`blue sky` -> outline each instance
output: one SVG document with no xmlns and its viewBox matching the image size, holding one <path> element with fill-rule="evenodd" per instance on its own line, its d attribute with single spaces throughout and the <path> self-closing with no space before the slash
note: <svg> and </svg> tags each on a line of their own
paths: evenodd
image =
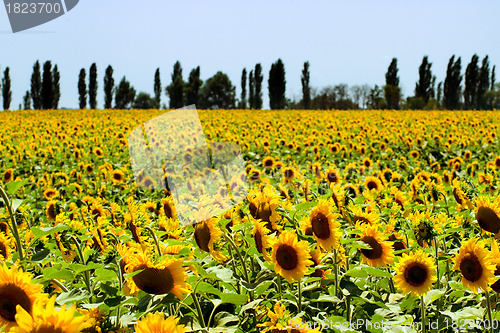
<svg viewBox="0 0 500 333">
<path fill-rule="evenodd" d="M 11 70 L 13 99 L 11 108 L 17 108 L 30 84 L 32 66 L 37 59 L 57 63 L 61 73 L 61 107 L 78 107 L 77 79 L 81 67 L 87 70 L 94 61 L 98 67 L 98 108 L 104 107 L 103 76 L 108 63 L 113 66 L 116 84 L 124 74 L 137 91 L 152 93 L 154 72 L 159 66 L 163 87 L 169 84 L 173 65 L 177 59 L 181 61 L 185 80 L 193 67 L 200 66 L 202 79 L 205 80 L 220 70 L 228 74 L 239 94 L 241 71 L 245 66 L 248 71 L 258 63 L 262 63 L 264 75 L 264 101 L 267 108 L 267 79 L 271 64 L 281 57 L 285 65 L 287 85 L 287 97 L 301 97 L 300 75 L 304 61 L 310 61 L 311 85 L 319 88 L 340 83 L 355 84 L 383 85 L 387 68 L 392 58 L 397 56 L 401 88 L 405 96 L 412 95 L 418 76 L 418 68 L 424 55 L 428 55 L 438 82 L 444 79 L 449 58 L 454 54 L 462 57 L 462 72 L 475 52 L 481 59 L 489 54 L 490 64 L 500 65 L 499 21 L 500 2 L 495 0 L 487 1 L 442 0 L 400 1 L 379 0 L 353 1 L 322 0 L 304 1 L 275 0 L 229 1 L 194 0 L 184 1 L 160 0 L 80 0 L 79 4 L 67 14 L 44 25 L 16 34 L 11 32 L 5 7 L 0 7 L 0 71 L 9 66 Z M 163 93 L 162 103 L 168 99 Z M 496 76 L 500 79 L 500 67 Z"/>
</svg>

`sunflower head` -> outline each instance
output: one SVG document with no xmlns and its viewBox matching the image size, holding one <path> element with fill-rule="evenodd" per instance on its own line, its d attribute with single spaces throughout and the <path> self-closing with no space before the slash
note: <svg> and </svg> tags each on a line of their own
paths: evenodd
<svg viewBox="0 0 500 333">
<path fill-rule="evenodd" d="M 306 241 L 298 241 L 297 236 L 294 231 L 284 231 L 279 236 L 277 240 L 273 242 L 272 248 L 273 248 L 271 257 L 272 261 L 275 266 L 276 273 L 280 274 L 283 277 L 289 282 L 298 281 L 307 273 L 307 267 L 314 263 L 310 260 L 309 246 Z"/>
<path fill-rule="evenodd" d="M 462 282 L 465 287 L 469 287 L 474 293 L 477 293 L 479 288 L 483 290 L 488 290 L 489 286 L 493 281 L 495 266 L 488 251 L 484 246 L 484 242 L 480 241 L 476 238 L 473 238 L 463 243 L 454 259 L 454 270 L 460 270 L 462 277 Z"/>
<path fill-rule="evenodd" d="M 378 226 L 358 223 L 355 228 L 362 231 L 360 237 L 360 241 L 364 243 L 370 247 L 370 249 L 361 248 L 362 260 L 363 262 L 373 267 L 386 266 L 394 261 L 394 253 L 391 244 L 378 230 Z"/>
<path fill-rule="evenodd" d="M 183 266 L 183 259 L 176 259 L 165 256 L 163 260 L 155 264 L 151 261 L 149 252 L 137 253 L 128 258 L 125 267 L 125 272 L 132 272 L 141 271 L 132 277 L 133 281 L 138 288 L 150 294 L 160 295 L 164 294 L 171 293 L 183 300 L 185 294 L 191 292 L 191 287 L 186 281 L 188 277 Z"/>
<path fill-rule="evenodd" d="M 476 219 L 480 227 L 485 231 L 493 233 L 498 234 L 500 230 L 500 201 L 498 198 L 492 202 L 488 197 L 482 197 L 478 198 L 476 202 Z"/>
<path fill-rule="evenodd" d="M 397 287 L 405 293 L 410 293 L 414 296 L 424 296 L 431 288 L 433 283 L 437 281 L 436 272 L 436 267 L 434 264 L 433 260 L 428 254 L 421 250 L 419 250 L 411 254 L 404 253 L 396 267 L 396 276 L 394 277 L 394 281 Z"/>
<path fill-rule="evenodd" d="M 19 323 L 17 320 L 16 315 L 21 307 L 23 309 L 29 314 L 31 314 L 35 303 L 38 299 L 44 299 L 44 295 L 42 291 L 42 286 L 37 284 L 32 284 L 32 275 L 18 270 L 16 266 L 7 267 L 4 262 L 0 267 L 0 327 L 7 325 L 7 329 L 17 326 Z"/>
<path fill-rule="evenodd" d="M 329 200 L 320 199 L 316 207 L 310 212 L 308 223 L 312 231 L 312 233 L 318 243 L 323 249 L 331 251 L 332 250 L 338 248 L 340 239 L 339 224 L 337 220 L 340 216 L 340 214 L 332 212 L 331 208 L 332 204 Z"/>
<path fill-rule="evenodd" d="M 187 332 L 183 325 L 178 325 L 179 318 L 173 317 L 174 316 L 166 317 L 163 313 L 157 312 L 155 313 L 149 313 L 145 316 L 140 319 L 134 327 L 135 328 L 135 332 L 140 333 L 160 332 L 179 333 L 183 333 Z"/>
</svg>

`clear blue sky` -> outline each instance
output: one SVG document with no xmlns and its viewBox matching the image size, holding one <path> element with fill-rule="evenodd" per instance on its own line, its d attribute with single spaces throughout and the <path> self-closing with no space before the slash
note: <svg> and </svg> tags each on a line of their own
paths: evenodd
<svg viewBox="0 0 500 333">
<path fill-rule="evenodd" d="M 449 58 L 454 54 L 462 57 L 462 72 L 475 52 L 481 59 L 489 54 L 490 64 L 500 65 L 499 18 L 500 0 L 438 0 L 403 1 L 391 0 L 341 1 L 316 0 L 312 1 L 266 0 L 241 1 L 237 0 L 185 0 L 80 0 L 79 4 L 67 14 L 51 22 L 24 32 L 12 34 L 4 5 L 0 6 L 0 69 L 11 68 L 13 99 L 11 108 L 17 108 L 29 86 L 33 63 L 38 59 L 43 63 L 47 60 L 57 63 L 61 73 L 61 107 L 78 107 L 77 79 L 81 67 L 88 69 L 94 61 L 98 67 L 98 108 L 104 107 L 103 74 L 109 63 L 113 66 L 116 84 L 124 74 L 137 90 L 152 93 L 155 68 L 160 67 L 163 87 L 169 84 L 173 65 L 177 59 L 181 61 L 185 80 L 193 67 L 201 66 L 201 79 L 205 80 L 220 70 L 228 74 L 239 94 L 241 71 L 245 66 L 248 71 L 258 63 L 262 63 L 264 75 L 264 101 L 267 108 L 267 78 L 271 64 L 280 57 L 285 65 L 288 97 L 301 95 L 300 76 L 303 62 L 310 61 L 311 85 L 319 88 L 340 83 L 355 84 L 384 85 L 386 69 L 394 56 L 398 58 L 400 82 L 405 96 L 412 95 L 418 75 L 418 68 L 424 55 L 428 55 L 438 82 L 444 79 Z M 500 82 L 500 66 L 496 75 Z M 168 99 L 163 93 L 162 103 Z"/>
</svg>

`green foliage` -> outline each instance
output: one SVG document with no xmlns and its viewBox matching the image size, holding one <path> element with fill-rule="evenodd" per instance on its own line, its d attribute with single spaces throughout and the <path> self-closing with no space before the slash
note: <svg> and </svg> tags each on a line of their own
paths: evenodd
<svg viewBox="0 0 500 333">
<path fill-rule="evenodd" d="M 43 68 L 42 84 L 41 95 L 41 101 L 43 109 L 52 109 L 54 100 L 54 92 L 52 66 L 50 61 L 45 61 Z"/>
<path fill-rule="evenodd" d="M 487 108 L 485 96 L 484 97 L 485 93 L 489 90 L 490 86 L 490 75 L 488 55 L 482 61 L 482 65 L 479 71 L 479 77 L 477 91 L 477 103 L 476 107 L 483 110 Z"/>
<path fill-rule="evenodd" d="M 36 109 L 40 109 L 42 105 L 41 104 L 41 95 L 42 83 L 39 60 L 37 60 L 33 67 L 33 71 L 31 79 L 31 97 L 33 101 L 33 108 Z"/>
<path fill-rule="evenodd" d="M 397 59 L 393 58 L 388 68 L 386 75 L 386 84 L 384 87 L 384 91 L 385 99 L 387 104 L 387 108 L 392 109 L 399 109 L 400 105 L 401 93 L 399 85 L 399 78 L 397 74 L 398 72 L 397 63 Z"/>
<path fill-rule="evenodd" d="M 82 68 L 79 75 L 78 85 L 79 99 L 79 108 L 83 110 L 86 106 L 87 100 L 87 89 L 85 81 L 86 76 L 86 72 L 84 68 Z"/>
<path fill-rule="evenodd" d="M 61 94 L 60 91 L 60 75 L 57 64 L 56 64 L 53 69 L 52 73 L 53 93 L 53 97 L 52 108 L 54 109 L 58 109 L 59 102 Z"/>
<path fill-rule="evenodd" d="M 203 82 L 200 78 L 200 68 L 199 66 L 196 68 L 191 70 L 188 80 L 188 83 L 186 87 L 186 105 L 198 105 L 200 97 L 200 90 L 202 86 Z"/>
<path fill-rule="evenodd" d="M 135 109 L 153 109 L 157 108 L 157 100 L 149 95 L 149 94 L 144 92 L 140 92 L 135 99 L 132 106 Z"/>
<path fill-rule="evenodd" d="M 375 84 L 374 88 L 371 89 L 369 94 L 368 97 L 367 107 L 370 109 L 385 109 L 387 104 L 383 96 L 383 90 Z"/>
<path fill-rule="evenodd" d="M 106 70 L 105 73 L 104 82 L 105 102 L 105 107 L 106 109 L 110 109 L 111 107 L 113 95 L 114 85 L 113 73 L 113 69 L 111 65 L 109 65 Z"/>
<path fill-rule="evenodd" d="M 285 72 L 284 65 L 281 59 L 278 59 L 277 62 L 273 63 L 270 70 L 268 81 L 268 85 L 270 105 L 270 109 L 284 109 L 286 106 L 286 102 L 285 95 L 286 87 Z"/>
<path fill-rule="evenodd" d="M 254 74 L 253 70 L 251 70 L 249 76 L 249 108 L 254 109 L 255 109 L 255 81 Z"/>
<path fill-rule="evenodd" d="M 461 87 L 462 76 L 461 74 L 461 60 L 460 56 L 455 62 L 455 56 L 453 55 L 450 59 L 448 64 L 447 69 L 446 77 L 444 82 L 443 97 L 443 106 L 447 109 L 458 109 L 460 105 Z"/>
<path fill-rule="evenodd" d="M 242 71 L 241 82 L 241 89 L 242 89 L 241 93 L 240 102 L 238 107 L 241 109 L 246 109 L 247 105 L 246 96 L 246 84 L 247 72 L 245 67 Z"/>
<path fill-rule="evenodd" d="M 6 67 L 3 78 L 2 79 L 2 84 L 1 86 L 2 90 L 3 102 L 3 106 L 4 110 L 8 110 L 10 107 L 11 102 L 12 98 L 11 86 L 10 73 L 10 68 Z"/>
<path fill-rule="evenodd" d="M 260 63 L 256 64 L 254 72 L 255 87 L 254 100 L 254 108 L 257 109 L 261 109 L 263 105 L 262 92 L 262 82 L 263 80 L 262 67 Z"/>
<path fill-rule="evenodd" d="M 416 84 L 415 91 L 415 97 L 423 99 L 426 104 L 429 99 L 434 97 L 434 91 L 433 82 L 436 78 L 432 76 L 431 69 L 432 63 L 428 62 L 428 57 L 424 56 L 421 64 L 419 68 L 419 80 Z"/>
<path fill-rule="evenodd" d="M 97 107 L 97 90 L 98 86 L 97 79 L 97 68 L 96 63 L 93 63 L 90 68 L 89 75 L 89 104 L 91 109 L 96 109 Z"/>
<path fill-rule="evenodd" d="M 171 77 L 172 81 L 170 85 L 166 87 L 166 92 L 170 99 L 169 104 L 169 108 L 179 108 L 184 106 L 185 97 L 184 94 L 185 87 L 185 83 L 182 77 L 182 69 L 181 65 L 179 61 L 174 64 L 173 71 Z"/>
<path fill-rule="evenodd" d="M 23 109 L 26 110 L 31 109 L 31 96 L 30 91 L 26 91 L 26 92 L 23 98 Z"/>
<path fill-rule="evenodd" d="M 201 108 L 208 109 L 230 109 L 235 107 L 235 89 L 227 75 L 219 71 L 212 77 L 207 80 L 201 89 L 201 93 L 200 104 Z"/>
<path fill-rule="evenodd" d="M 303 68 L 302 73 L 301 79 L 302 89 L 302 107 L 305 109 L 309 109 L 311 106 L 311 97 L 310 80 L 309 63 L 310 62 L 306 61 Z"/>
<path fill-rule="evenodd" d="M 120 82 L 116 89 L 115 98 L 115 109 L 129 109 L 134 101 L 136 93 L 135 89 L 131 85 L 129 81 L 127 81 L 125 75 Z"/>
<path fill-rule="evenodd" d="M 161 88 L 160 70 L 161 69 L 157 68 L 155 73 L 154 82 L 154 90 L 155 98 L 154 98 L 156 105 L 157 108 L 160 108 L 161 100 L 161 94 L 162 86 Z"/>
<path fill-rule="evenodd" d="M 477 107 L 478 94 L 479 74 L 478 60 L 479 60 L 478 56 L 475 53 L 472 57 L 471 62 L 467 66 L 465 74 L 465 82 L 464 95 L 465 109 L 471 109 Z"/>
</svg>

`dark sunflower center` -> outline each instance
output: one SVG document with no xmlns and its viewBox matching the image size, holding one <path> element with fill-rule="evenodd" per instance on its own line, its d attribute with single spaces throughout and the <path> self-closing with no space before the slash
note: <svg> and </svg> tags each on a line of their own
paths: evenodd
<svg viewBox="0 0 500 333">
<path fill-rule="evenodd" d="M 329 172 L 327 178 L 328 176 L 328 181 L 334 183 L 336 183 L 338 178 L 336 174 L 333 172 Z"/>
<path fill-rule="evenodd" d="M 404 273 L 404 277 L 406 282 L 412 286 L 417 287 L 421 286 L 426 282 L 428 275 L 428 270 L 426 266 L 420 263 L 411 263 L 406 269 Z"/>
<path fill-rule="evenodd" d="M 496 282 L 491 285 L 491 287 L 495 292 L 500 293 L 500 280 L 499 278 Z"/>
<path fill-rule="evenodd" d="M 257 218 L 257 207 L 252 201 L 249 205 L 249 210 L 253 218 Z"/>
<path fill-rule="evenodd" d="M 482 276 L 483 269 L 481 264 L 478 258 L 475 254 L 469 254 L 460 262 L 460 269 L 462 274 L 464 278 L 472 282 L 478 281 Z"/>
<path fill-rule="evenodd" d="M 267 209 L 263 209 L 259 210 L 258 215 L 257 213 L 258 218 L 262 220 L 263 221 L 268 222 L 269 225 L 271 214 L 272 216 L 272 210 L 268 208 Z"/>
<path fill-rule="evenodd" d="M 173 218 L 173 214 L 172 209 L 170 205 L 171 204 L 166 203 L 163 207 L 164 208 L 164 212 L 167 218 Z"/>
<path fill-rule="evenodd" d="M 204 250 L 202 251 L 210 252 L 209 248 L 208 246 L 211 238 L 209 226 L 205 223 L 202 224 L 202 225 L 196 228 L 195 233 L 195 238 L 196 242 L 200 249 Z"/>
<path fill-rule="evenodd" d="M 0 316 L 6 320 L 11 322 L 15 322 L 16 306 L 19 305 L 29 313 L 31 313 L 32 305 L 31 301 L 29 297 L 23 289 L 16 285 L 11 283 L 8 283 L 0 286 Z"/>
<path fill-rule="evenodd" d="M 367 258 L 370 259 L 377 259 L 381 257 L 383 253 L 383 250 L 381 245 L 374 237 L 370 236 L 365 236 L 360 240 L 362 241 L 370 246 L 373 249 L 361 249 L 362 254 Z"/>
<path fill-rule="evenodd" d="M 497 234 L 500 229 L 500 219 L 493 209 L 486 207 L 482 206 L 477 209 L 476 218 L 480 227 L 486 231 L 491 232 Z"/>
<path fill-rule="evenodd" d="M 267 167 L 271 167 L 273 165 L 273 161 L 269 159 L 265 161 L 265 166 Z"/>
<path fill-rule="evenodd" d="M 289 169 L 286 169 L 284 173 L 286 178 L 290 178 L 293 177 L 293 170 Z"/>
<path fill-rule="evenodd" d="M 404 209 L 404 206 L 402 201 L 398 198 L 394 200 L 396 201 L 395 202 L 403 209 Z"/>
<path fill-rule="evenodd" d="M 263 249 L 262 236 L 260 232 L 258 231 L 256 231 L 253 237 L 255 241 L 256 247 L 259 252 L 259 253 L 263 253 Z"/>
<path fill-rule="evenodd" d="M 298 265 L 298 258 L 296 250 L 291 246 L 289 245 L 283 244 L 278 247 L 276 254 L 276 260 L 280 267 L 281 267 L 286 270 L 291 270 L 295 269 Z"/>
<path fill-rule="evenodd" d="M 117 173 L 116 173 L 113 175 L 115 180 L 121 180 L 121 174 Z"/>
<path fill-rule="evenodd" d="M 4 259 L 6 259 L 7 255 L 7 249 L 6 245 L 2 242 L 0 242 L 0 255 L 3 256 Z"/>
<path fill-rule="evenodd" d="M 455 187 L 453 190 L 453 195 L 457 203 L 461 205 L 462 204 L 462 200 L 458 193 L 457 189 Z"/>
<path fill-rule="evenodd" d="M 330 229 L 328 219 L 323 213 L 319 212 L 312 218 L 311 225 L 312 223 L 312 229 L 316 237 L 320 239 L 328 239 L 330 236 Z"/>
<path fill-rule="evenodd" d="M 30 332 L 37 333 L 64 333 L 64 329 L 59 327 L 57 327 L 57 328 L 52 325 L 43 325 Z"/>
<path fill-rule="evenodd" d="M 49 205 L 47 212 L 48 213 L 48 217 L 52 219 L 55 219 L 56 217 L 55 206 L 56 205 L 53 204 Z"/>
<path fill-rule="evenodd" d="M 171 273 L 168 268 L 161 269 L 155 268 L 148 268 L 144 264 L 137 267 L 136 270 L 144 269 L 143 271 L 133 277 L 133 279 L 138 288 L 150 294 L 160 295 L 169 293 L 173 289 L 174 285 L 174 279 Z"/>
<path fill-rule="evenodd" d="M 370 190 L 374 189 L 378 189 L 377 183 L 374 181 L 369 181 L 367 184 L 367 188 Z"/>
</svg>

